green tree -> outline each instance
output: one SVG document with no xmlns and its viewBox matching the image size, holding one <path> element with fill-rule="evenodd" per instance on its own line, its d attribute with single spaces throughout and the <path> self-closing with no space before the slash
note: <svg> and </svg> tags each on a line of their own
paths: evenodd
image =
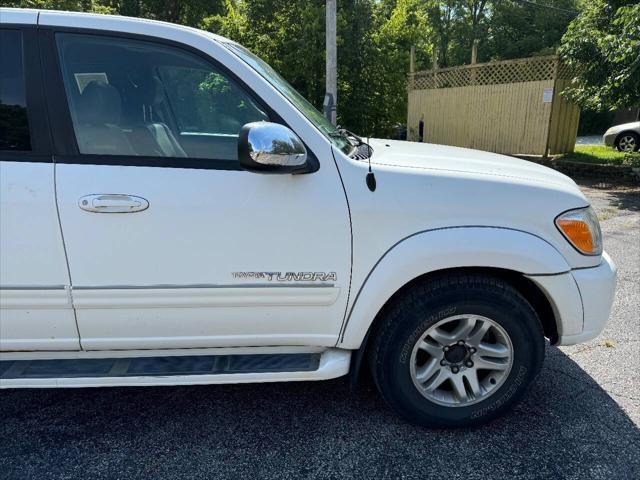
<svg viewBox="0 0 640 480">
<path fill-rule="evenodd" d="M 594 0 L 586 4 L 584 11 L 572 22 L 563 38 L 560 52 L 564 60 L 575 72 L 569 88 L 565 90 L 565 95 L 584 108 L 598 111 L 615 109 L 635 106 L 640 104 L 640 4 L 635 0 Z"/>
<path fill-rule="evenodd" d="M 225 9 L 225 0 L 1 0 L 0 6 L 6 6 L 27 8 L 48 9 L 114 14 L 119 14 L 129 16 L 154 19 L 198 27 L 206 16 L 223 13 Z"/>
<path fill-rule="evenodd" d="M 428 3 L 426 9 L 429 23 L 432 27 L 432 41 L 434 54 L 437 55 L 438 62 L 438 66 L 447 67 L 450 63 L 449 54 L 453 39 L 455 26 L 457 18 L 456 13 L 456 9 L 459 4 L 459 0 L 435 0 Z"/>
<path fill-rule="evenodd" d="M 436 47 L 439 66 L 446 67 L 470 63 L 473 42 L 477 41 L 480 47 L 486 42 L 494 4 L 501 0 L 430 0 L 426 7 L 429 19 L 429 24 L 433 26 L 433 43 Z M 482 47 L 478 50 L 482 53 Z"/>
<path fill-rule="evenodd" d="M 304 95 L 317 105 L 321 103 L 324 92 L 324 2 L 310 2 L 302 0 L 256 0 L 252 1 L 227 1 L 225 14 L 204 18 L 203 26 L 209 30 L 235 40 L 244 45 L 273 66 Z"/>
<path fill-rule="evenodd" d="M 405 122 L 406 114 L 406 83 L 411 45 L 418 46 L 420 58 L 428 57 L 430 51 L 429 34 L 423 0 L 340 0 L 338 4 L 337 32 L 338 52 L 338 123 L 363 134 L 387 135 L 395 123 Z M 325 90 L 325 20 L 324 1 L 276 0 L 228 1 L 225 14 L 208 17 L 202 22 L 207 29 L 238 41 L 268 62 L 317 107 L 321 107 Z"/>
<path fill-rule="evenodd" d="M 409 64 L 409 53 L 412 46 L 416 46 L 416 53 L 420 66 L 427 68 L 432 54 L 431 29 L 428 22 L 427 3 L 421 0 L 396 0 L 398 1 L 381 2 L 375 6 L 373 27 L 368 44 L 368 55 L 365 59 L 368 73 L 366 78 L 370 85 L 363 85 L 362 94 L 367 96 L 366 104 L 367 113 L 363 118 L 365 123 L 357 130 L 364 134 L 387 135 L 391 134 L 395 124 L 406 122 L 407 76 Z"/>
<path fill-rule="evenodd" d="M 482 46 L 480 53 L 481 62 L 492 59 L 507 59 L 527 57 L 535 55 L 549 55 L 555 53 L 570 22 L 576 17 L 578 6 L 576 0 L 562 0 L 546 1 L 543 6 L 535 5 L 525 2 L 502 0 L 493 4 L 487 37 Z"/>
<path fill-rule="evenodd" d="M 107 4 L 116 12 L 122 15 L 154 19 L 196 27 L 201 25 L 203 18 L 212 15 L 219 14 L 224 12 L 224 1 L 220 0 L 97 0 L 101 3 Z"/>
<path fill-rule="evenodd" d="M 9 7 L 29 8 L 40 9 L 49 9 L 69 11 L 79 11 L 101 13 L 117 13 L 116 9 L 111 7 L 110 2 L 97 0 L 1 0 L 0 6 Z"/>
<path fill-rule="evenodd" d="M 554 53 L 560 44 L 560 40 L 570 22 L 577 13 L 577 0 L 549 0 L 533 2 L 517 0 L 433 0 L 426 3 L 429 23 L 433 28 L 433 44 L 438 53 L 438 62 L 441 67 L 469 64 L 471 57 L 471 51 L 474 40 L 478 42 L 478 62 Z"/>
</svg>

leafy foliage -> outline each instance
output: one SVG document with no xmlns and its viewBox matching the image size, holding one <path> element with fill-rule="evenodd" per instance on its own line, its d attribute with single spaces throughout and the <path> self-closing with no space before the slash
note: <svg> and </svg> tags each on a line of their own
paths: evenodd
<svg viewBox="0 0 640 480">
<path fill-rule="evenodd" d="M 570 22 L 577 14 L 576 0 L 557 0 L 553 2 L 539 2 L 556 8 L 544 8 L 524 2 L 510 1 L 494 2 L 490 26 L 490 32 L 481 49 L 481 58 L 486 59 L 494 58 L 507 59 L 527 57 L 534 55 L 549 55 L 555 53 Z"/>
<path fill-rule="evenodd" d="M 342 0 L 338 2 L 337 35 L 339 56 L 338 69 L 338 122 L 364 134 L 389 134 L 395 123 L 404 121 L 406 113 L 406 79 L 411 45 L 416 45 L 423 57 L 429 54 L 427 18 L 421 0 L 406 0 L 374 2 L 369 0 Z M 324 2 L 299 0 L 256 0 L 239 2 L 227 1 L 227 13 L 204 19 L 203 26 L 212 31 L 236 40 L 267 61 L 317 107 L 321 106 L 325 90 L 325 21 Z"/>
<path fill-rule="evenodd" d="M 443 67 L 470 63 L 471 51 L 474 40 L 478 42 L 478 62 L 551 54 L 560 44 L 561 38 L 571 20 L 577 15 L 578 0 L 548 0 L 531 2 L 518 0 L 433 0 L 425 3 L 429 21 L 433 29 L 432 42 L 438 54 L 438 64 Z"/>
<path fill-rule="evenodd" d="M 596 110 L 613 109 L 637 106 L 640 102 L 640 4 L 635 0 L 593 0 L 587 4 L 581 15 L 573 21 L 564 37 L 560 52 L 566 63 L 573 67 L 576 73 L 566 94 L 569 98 L 585 108 Z"/>
</svg>

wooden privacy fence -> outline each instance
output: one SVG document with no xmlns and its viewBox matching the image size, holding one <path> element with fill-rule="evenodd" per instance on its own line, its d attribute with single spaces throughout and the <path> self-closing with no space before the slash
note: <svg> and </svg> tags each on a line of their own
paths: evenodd
<svg viewBox="0 0 640 480">
<path fill-rule="evenodd" d="M 570 72 L 556 55 L 514 60 L 494 62 L 410 73 L 408 81 L 408 136 L 410 140 L 466 147 L 507 154 L 547 155 L 571 152 L 574 148 L 580 112 L 577 106 L 564 100 L 560 93 L 569 82 Z"/>
</svg>

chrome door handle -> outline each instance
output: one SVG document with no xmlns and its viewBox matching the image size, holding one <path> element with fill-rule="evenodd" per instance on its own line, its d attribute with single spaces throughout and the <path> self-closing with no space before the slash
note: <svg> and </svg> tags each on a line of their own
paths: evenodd
<svg viewBox="0 0 640 480">
<path fill-rule="evenodd" d="M 146 199 L 137 196 L 121 194 L 96 194 L 84 196 L 79 200 L 79 207 L 86 211 L 98 213 L 128 213 L 139 212 L 145 210 L 149 207 L 149 203 Z"/>
</svg>

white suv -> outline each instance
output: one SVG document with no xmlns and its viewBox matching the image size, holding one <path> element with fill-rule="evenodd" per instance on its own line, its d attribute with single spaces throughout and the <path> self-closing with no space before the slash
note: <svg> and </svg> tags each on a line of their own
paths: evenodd
<svg viewBox="0 0 640 480">
<path fill-rule="evenodd" d="M 484 422 L 507 410 L 523 393 L 543 364 L 546 337 L 555 345 L 575 344 L 596 337 L 608 319 L 615 288 L 615 267 L 602 248 L 599 222 L 575 183 L 561 173 L 513 158 L 459 148 L 375 139 L 365 142 L 349 132 L 332 126 L 274 70 L 238 44 L 203 31 L 157 22 L 119 17 L 4 8 L 0 12 L 0 223 L 0 387 L 75 387 L 198 384 L 332 379 L 350 373 L 355 380 L 362 363 L 367 363 L 384 398 L 401 415 L 419 424 L 458 426 Z"/>
</svg>

